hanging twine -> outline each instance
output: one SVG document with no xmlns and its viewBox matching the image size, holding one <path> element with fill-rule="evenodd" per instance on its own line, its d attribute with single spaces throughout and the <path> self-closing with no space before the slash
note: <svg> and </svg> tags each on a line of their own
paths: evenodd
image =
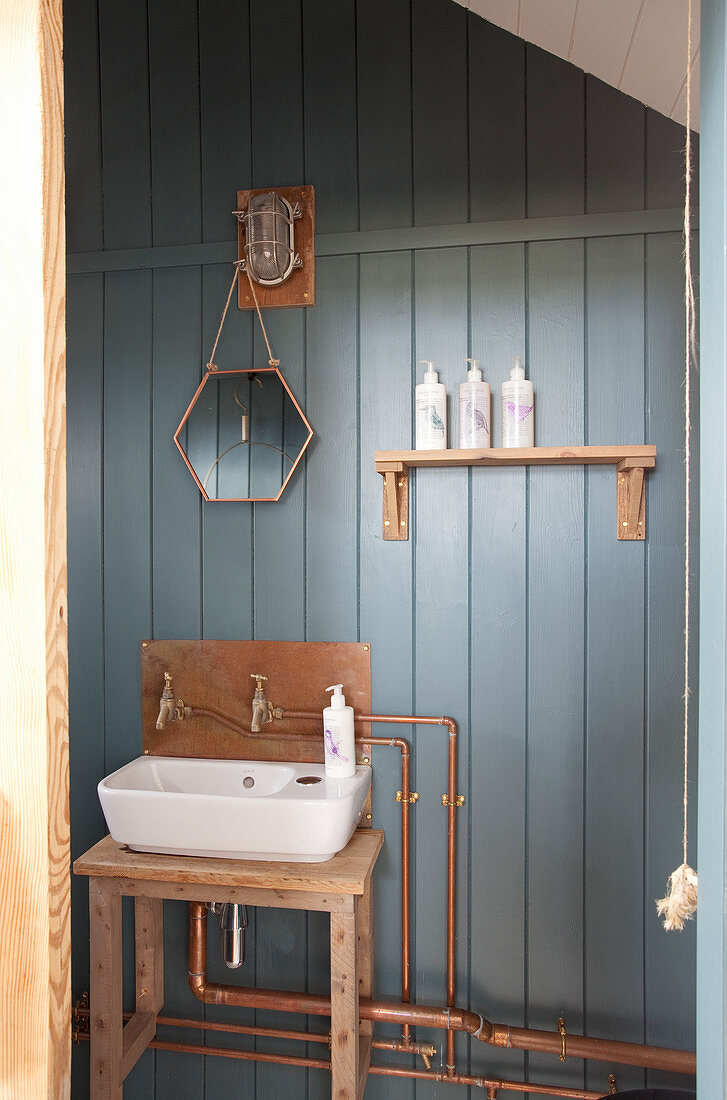
<svg viewBox="0 0 727 1100">
<path fill-rule="evenodd" d="M 234 265 L 235 269 L 229 291 L 209 360 L 206 365 L 207 371 L 216 371 L 218 368 L 214 361 L 214 358 L 239 273 L 242 267 L 242 262 L 238 261 Z M 263 320 L 254 286 L 249 271 L 245 268 L 258 317 L 265 341 L 268 353 L 268 361 L 271 368 L 280 366 L 280 360 L 273 357 L 270 344 Z"/>
<path fill-rule="evenodd" d="M 697 909 L 698 891 L 698 877 L 687 861 L 688 839 L 688 738 L 689 680 L 690 548 L 690 471 L 691 409 L 690 368 L 692 361 L 696 362 L 696 315 L 691 260 L 691 205 L 690 190 L 692 171 L 691 128 L 691 55 L 692 0 L 688 2 L 686 98 L 685 194 L 684 217 L 685 319 L 685 585 L 684 608 L 685 623 L 684 634 L 684 740 L 683 773 L 683 862 L 668 878 L 666 896 L 657 901 L 657 915 L 664 918 L 663 925 L 666 930 L 683 930 L 685 920 L 692 918 Z"/>
</svg>

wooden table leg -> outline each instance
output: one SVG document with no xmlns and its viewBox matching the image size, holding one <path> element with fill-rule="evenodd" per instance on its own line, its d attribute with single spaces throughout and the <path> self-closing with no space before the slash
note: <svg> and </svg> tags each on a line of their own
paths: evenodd
<svg viewBox="0 0 727 1100">
<path fill-rule="evenodd" d="M 331 912 L 331 1018 L 332 1100 L 357 1100 L 359 1075 L 358 1003 L 359 999 L 357 917 L 358 897 L 350 894 L 346 899 L 350 904 L 346 910 Z"/>
<path fill-rule="evenodd" d="M 364 893 L 358 904 L 358 957 L 359 979 L 359 997 L 372 998 L 374 987 L 373 918 L 373 896 L 372 879 L 370 875 Z M 371 1059 L 371 1042 L 373 1037 L 374 1025 L 373 1021 L 360 1021 L 359 1033 L 360 1041 L 358 1096 L 359 1100 L 363 1096 Z"/>
<path fill-rule="evenodd" d="M 89 881 L 90 935 L 90 1100 L 122 1100 L 122 1091 L 120 1076 L 123 1038 L 122 988 L 121 896 L 113 880 L 91 877 Z"/>
</svg>

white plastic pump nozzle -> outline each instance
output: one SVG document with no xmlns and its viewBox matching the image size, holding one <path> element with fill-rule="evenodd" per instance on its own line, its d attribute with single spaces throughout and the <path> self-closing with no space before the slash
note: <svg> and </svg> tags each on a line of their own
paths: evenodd
<svg viewBox="0 0 727 1100">
<path fill-rule="evenodd" d="M 424 383 L 438 383 L 438 374 L 434 369 L 434 365 L 433 361 L 421 360 L 420 363 L 427 366 L 427 369 L 424 374 Z"/>
<path fill-rule="evenodd" d="M 522 360 L 520 356 L 514 358 L 514 364 L 511 370 L 510 375 L 511 380 L 521 380 L 525 378 L 525 371 L 522 365 Z"/>
<path fill-rule="evenodd" d="M 479 361 L 472 358 L 467 358 L 466 360 L 471 366 L 467 373 L 467 381 L 482 381 L 482 372 L 479 368 Z"/>
<path fill-rule="evenodd" d="M 334 709 L 341 709 L 346 706 L 345 697 L 342 690 L 343 686 L 342 684 L 338 684 L 329 687 L 325 690 L 333 692 L 331 699 L 331 707 Z"/>
</svg>

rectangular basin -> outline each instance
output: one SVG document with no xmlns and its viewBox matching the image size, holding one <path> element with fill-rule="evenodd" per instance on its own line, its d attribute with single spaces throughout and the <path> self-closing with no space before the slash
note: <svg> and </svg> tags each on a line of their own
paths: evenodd
<svg viewBox="0 0 727 1100">
<path fill-rule="evenodd" d="M 326 778 L 324 764 L 140 756 L 99 782 L 98 793 L 111 837 L 134 850 L 170 854 L 275 861 L 324 862 L 344 848 L 360 821 L 371 784 L 371 767 L 358 765 L 354 777 L 343 779 Z"/>
</svg>

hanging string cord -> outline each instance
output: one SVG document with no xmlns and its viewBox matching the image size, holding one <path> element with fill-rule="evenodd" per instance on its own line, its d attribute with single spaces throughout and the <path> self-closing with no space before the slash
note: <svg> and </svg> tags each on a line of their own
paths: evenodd
<svg viewBox="0 0 727 1100">
<path fill-rule="evenodd" d="M 261 327 L 267 348 L 269 359 L 269 366 L 276 367 L 280 365 L 280 360 L 273 357 L 267 333 L 264 324 L 257 297 L 253 281 L 250 274 L 249 267 L 246 265 L 244 269 L 247 275 L 253 299 Z M 241 263 L 238 260 L 238 265 Z"/>
<path fill-rule="evenodd" d="M 207 370 L 217 370 L 214 360 L 215 354 L 227 314 L 239 273 L 242 268 L 242 262 L 238 261 L 234 264 L 235 269 L 225 305 L 209 360 L 206 365 Z M 264 324 L 253 282 L 248 269 L 245 267 L 259 321 L 265 341 L 268 353 L 268 361 L 271 368 L 280 366 L 280 360 L 273 357 L 270 342 Z"/>
<path fill-rule="evenodd" d="M 215 353 L 217 348 L 228 310 L 232 296 L 238 276 L 238 271 L 236 266 L 235 269 L 225 305 L 220 322 L 217 333 L 209 360 L 206 365 L 208 370 L 217 370 L 216 366 L 214 362 Z"/>
<path fill-rule="evenodd" d="M 691 111 L 692 44 L 691 37 L 693 0 L 688 0 L 686 86 L 685 201 L 684 205 L 685 337 L 685 526 L 684 625 L 684 740 L 683 775 L 683 862 L 669 877 L 666 896 L 657 901 L 657 914 L 665 918 L 663 922 L 665 930 L 683 930 L 685 920 L 693 917 L 697 909 L 698 891 L 698 876 L 688 863 L 688 736 L 689 700 L 690 539 L 691 390 L 690 381 L 692 363 L 697 363 L 695 298 L 691 262 L 691 178 L 692 174 Z"/>
</svg>

